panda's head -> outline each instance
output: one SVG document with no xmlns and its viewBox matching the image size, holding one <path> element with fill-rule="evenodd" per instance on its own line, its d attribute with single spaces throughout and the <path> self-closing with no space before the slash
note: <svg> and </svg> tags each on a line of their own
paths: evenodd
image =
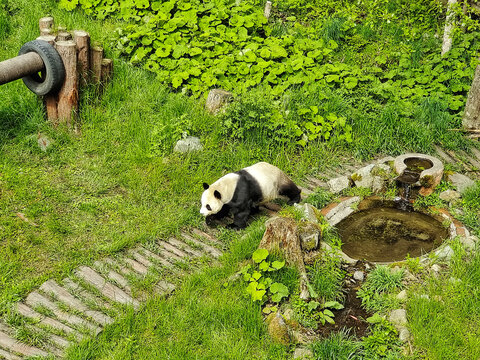
<svg viewBox="0 0 480 360">
<path fill-rule="evenodd" d="M 224 204 L 222 201 L 222 197 L 219 191 L 210 187 L 207 183 L 203 183 L 204 191 L 201 198 L 201 208 L 200 213 L 205 216 L 212 215 L 218 213 L 222 208 Z"/>
</svg>

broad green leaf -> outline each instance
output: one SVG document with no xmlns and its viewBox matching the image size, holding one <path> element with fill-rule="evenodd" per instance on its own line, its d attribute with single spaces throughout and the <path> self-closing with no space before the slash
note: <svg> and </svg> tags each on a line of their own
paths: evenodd
<svg viewBox="0 0 480 360">
<path fill-rule="evenodd" d="M 270 265 L 270 263 L 265 261 L 262 261 L 259 266 L 259 269 L 262 271 L 267 271 L 269 269 Z"/>
<path fill-rule="evenodd" d="M 316 309 L 317 309 L 320 304 L 319 302 L 315 301 L 310 301 L 307 305 L 308 311 L 311 312 Z"/>
<path fill-rule="evenodd" d="M 252 300 L 255 301 L 262 301 L 263 297 L 266 293 L 266 290 L 257 290 L 252 293 Z"/>
<path fill-rule="evenodd" d="M 347 89 L 352 89 L 356 87 L 358 83 L 358 79 L 355 77 L 346 77 L 344 80 L 344 84 Z"/>
<path fill-rule="evenodd" d="M 328 316 L 325 316 L 324 318 L 326 321 L 327 322 L 331 324 L 335 324 L 335 321 L 333 320 L 334 319 Z"/>
<path fill-rule="evenodd" d="M 269 253 L 267 249 L 263 249 L 259 248 L 252 254 L 252 258 L 255 263 L 259 263 L 266 259 Z"/>
<path fill-rule="evenodd" d="M 257 280 L 261 278 L 262 274 L 259 272 L 255 271 L 254 273 L 253 271 L 252 278 L 256 280 Z"/>
<path fill-rule="evenodd" d="M 323 314 L 330 317 L 334 317 L 335 316 L 332 311 L 331 311 L 327 309 L 326 308 L 323 312 Z"/>
<path fill-rule="evenodd" d="M 285 265 L 285 261 L 273 261 L 272 265 L 271 263 L 272 268 L 275 268 L 273 269 L 278 270 L 284 267 Z"/>
</svg>

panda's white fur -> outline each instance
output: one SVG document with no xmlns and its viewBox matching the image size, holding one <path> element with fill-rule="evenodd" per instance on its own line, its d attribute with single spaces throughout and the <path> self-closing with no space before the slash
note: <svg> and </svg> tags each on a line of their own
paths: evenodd
<svg viewBox="0 0 480 360">
<path fill-rule="evenodd" d="M 210 185 L 204 183 L 204 190 L 201 200 L 202 205 L 200 212 L 203 216 L 208 216 L 221 213 L 222 218 L 231 210 L 234 215 L 234 224 L 238 227 L 244 227 L 246 223 L 246 219 L 253 208 L 262 203 L 280 197 L 287 196 L 291 202 L 298 202 L 300 199 L 300 191 L 296 185 L 291 181 L 285 173 L 275 166 L 265 162 L 260 162 L 234 173 L 230 173 L 222 177 Z"/>
</svg>

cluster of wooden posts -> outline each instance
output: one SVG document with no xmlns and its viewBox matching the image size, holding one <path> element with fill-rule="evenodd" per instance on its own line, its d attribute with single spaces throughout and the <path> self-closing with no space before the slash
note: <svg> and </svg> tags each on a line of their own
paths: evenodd
<svg viewBox="0 0 480 360">
<path fill-rule="evenodd" d="M 65 80 L 63 85 L 57 93 L 49 94 L 44 97 L 44 101 L 48 120 L 55 126 L 61 123 L 71 126 L 75 124 L 74 120 L 78 113 L 79 103 L 79 94 L 82 88 L 89 84 L 96 84 L 101 90 L 111 78 L 113 71 L 113 60 L 104 58 L 103 48 L 97 45 L 91 46 L 89 33 L 82 30 L 75 30 L 71 32 L 67 32 L 65 28 L 59 26 L 55 33 L 54 18 L 49 16 L 39 19 L 40 36 L 36 39 L 46 41 L 54 46 L 62 59 L 65 69 Z"/>
</svg>

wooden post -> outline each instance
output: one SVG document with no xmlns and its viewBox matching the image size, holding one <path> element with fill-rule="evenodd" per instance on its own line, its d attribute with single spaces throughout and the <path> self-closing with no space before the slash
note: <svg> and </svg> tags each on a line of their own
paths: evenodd
<svg viewBox="0 0 480 360">
<path fill-rule="evenodd" d="M 78 64 L 78 69 L 80 84 L 83 86 L 87 85 L 89 77 L 90 61 L 90 37 L 89 33 L 81 30 L 75 30 L 73 33 L 74 40 L 76 44 L 77 48 Z"/>
<path fill-rule="evenodd" d="M 44 17 L 39 20 L 39 24 L 40 34 L 41 36 L 46 35 L 50 35 L 53 29 L 54 22 L 54 18 L 49 16 L 48 17 Z"/>
<path fill-rule="evenodd" d="M 49 44 L 54 46 L 55 44 L 55 36 L 53 35 L 44 35 L 37 37 L 37 40 L 42 40 L 48 42 Z"/>
<path fill-rule="evenodd" d="M 91 58 L 90 56 L 91 63 L 92 77 L 93 83 L 98 84 L 101 82 L 102 65 L 103 55 L 103 48 L 99 46 L 93 46 L 91 49 Z"/>
<path fill-rule="evenodd" d="M 77 61 L 77 55 L 75 42 L 70 40 L 71 41 L 57 41 L 56 46 L 57 50 L 63 61 L 65 69 L 65 81 L 58 94 L 58 101 L 57 106 L 58 118 L 60 122 L 65 122 L 70 128 L 74 114 L 78 111 L 78 84 Z"/>
<path fill-rule="evenodd" d="M 57 35 L 56 40 L 57 42 L 62 41 L 67 41 L 72 40 L 72 35 L 69 33 L 65 31 L 59 31 Z"/>
<path fill-rule="evenodd" d="M 102 61 L 101 80 L 102 87 L 105 87 L 110 80 L 113 75 L 113 61 L 110 59 L 103 59 Z"/>
</svg>

